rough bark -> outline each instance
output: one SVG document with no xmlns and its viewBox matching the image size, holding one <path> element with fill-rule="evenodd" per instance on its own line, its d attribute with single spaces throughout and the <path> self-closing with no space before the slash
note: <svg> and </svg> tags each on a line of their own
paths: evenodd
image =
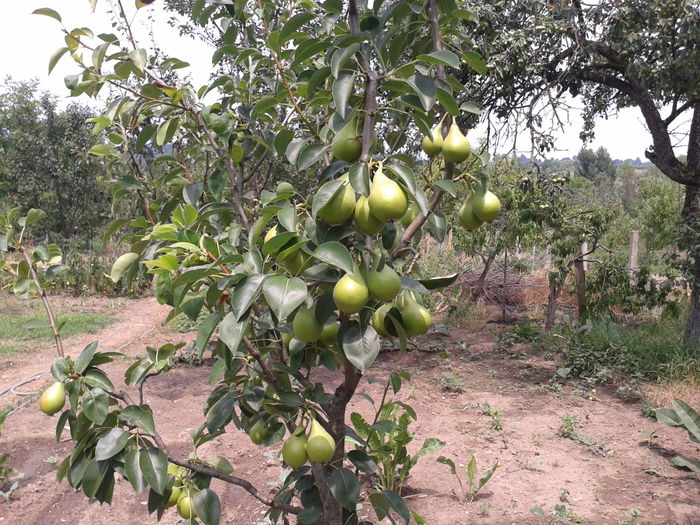
<svg viewBox="0 0 700 525">
<path fill-rule="evenodd" d="M 584 259 L 584 249 L 582 245 L 579 250 L 573 263 L 576 287 L 577 307 L 576 311 L 577 321 L 580 323 L 585 321 L 587 313 L 586 302 L 586 287 Z"/>
<path fill-rule="evenodd" d="M 549 291 L 547 309 L 545 324 L 545 330 L 547 331 L 551 330 L 554 326 L 556 318 L 557 301 L 563 286 L 557 286 L 556 277 L 550 274 L 549 281 Z"/>
</svg>

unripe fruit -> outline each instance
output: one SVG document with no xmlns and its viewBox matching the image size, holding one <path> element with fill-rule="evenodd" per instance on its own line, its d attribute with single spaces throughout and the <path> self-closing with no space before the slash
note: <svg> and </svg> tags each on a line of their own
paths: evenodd
<svg viewBox="0 0 700 525">
<path fill-rule="evenodd" d="M 400 221 L 403 227 L 408 227 L 421 211 L 419 205 L 414 201 L 410 201 L 406 213 L 402 216 Z"/>
<path fill-rule="evenodd" d="M 250 428 L 249 433 L 251 440 L 254 444 L 261 444 L 264 438 L 265 434 L 267 430 L 267 426 L 264 420 L 260 419 Z"/>
<path fill-rule="evenodd" d="M 301 250 L 298 250 L 284 259 L 279 263 L 293 276 L 297 276 L 299 275 L 313 264 L 313 259 L 311 255 L 305 253 Z"/>
<path fill-rule="evenodd" d="M 283 181 L 278 184 L 276 189 L 276 193 L 279 194 L 294 193 L 295 189 L 293 185 L 289 182 Z"/>
<path fill-rule="evenodd" d="M 445 114 L 438 123 L 431 131 L 432 136 L 425 136 L 422 141 L 422 149 L 429 157 L 433 157 L 441 152 L 443 144 L 442 129 L 442 124 L 446 114 Z"/>
<path fill-rule="evenodd" d="M 351 163 L 355 162 L 361 157 L 362 145 L 357 116 L 357 111 L 353 111 L 348 120 L 338 132 L 333 139 L 331 146 L 331 152 L 336 159 Z"/>
<path fill-rule="evenodd" d="M 428 310 L 416 302 L 410 295 L 405 295 L 400 308 L 402 320 L 402 324 L 408 337 L 413 337 L 425 333 L 430 327 L 432 323 L 432 318 Z"/>
<path fill-rule="evenodd" d="M 293 332 L 295 338 L 307 343 L 316 341 L 320 337 L 323 328 L 317 320 L 316 320 L 314 308 L 306 309 L 308 308 L 300 308 L 295 316 L 292 324 Z"/>
<path fill-rule="evenodd" d="M 342 224 L 352 217 L 355 210 L 355 193 L 350 184 L 344 183 L 338 191 L 333 196 L 322 208 L 318 210 L 318 216 L 330 225 Z"/>
<path fill-rule="evenodd" d="M 480 220 L 486 222 L 492 222 L 498 215 L 501 208 L 501 203 L 497 196 L 488 190 L 488 176 L 483 172 L 479 175 L 480 179 L 480 187 L 477 191 L 474 197 L 472 211 L 475 217 Z"/>
<path fill-rule="evenodd" d="M 473 196 L 469 196 L 465 201 L 460 209 L 458 213 L 458 218 L 461 225 L 468 231 L 472 231 L 478 228 L 484 222 L 474 216 L 473 209 Z"/>
<path fill-rule="evenodd" d="M 171 507 L 177 504 L 181 494 L 181 487 L 176 485 L 173 485 L 170 495 L 167 502 L 167 507 Z"/>
<path fill-rule="evenodd" d="M 401 281 L 399 275 L 389 266 L 385 264 L 380 272 L 372 268 L 367 277 L 367 284 L 371 297 L 379 301 L 388 302 L 392 301 L 401 289 Z"/>
<path fill-rule="evenodd" d="M 335 285 L 333 291 L 333 298 L 336 305 L 340 311 L 347 314 L 351 314 L 359 312 L 367 302 L 369 298 L 369 291 L 358 270 L 350 274 L 344 275 Z"/>
<path fill-rule="evenodd" d="M 337 318 L 333 317 L 326 321 L 326 322 L 323 326 L 322 332 L 319 338 L 319 341 L 327 346 L 331 346 L 336 344 L 337 336 L 339 329 L 339 324 L 336 319 Z"/>
<path fill-rule="evenodd" d="M 380 232 L 383 228 L 385 223 L 372 215 L 367 198 L 364 196 L 360 196 L 355 207 L 354 221 L 356 226 L 359 231 L 368 235 L 374 235 Z"/>
<path fill-rule="evenodd" d="M 442 150 L 443 156 L 446 162 L 457 163 L 464 161 L 468 158 L 470 151 L 470 144 L 457 125 L 455 120 L 453 117 L 453 122 L 447 135 L 442 144 Z"/>
<path fill-rule="evenodd" d="M 48 415 L 53 415 L 62 410 L 65 404 L 66 394 L 64 385 L 60 382 L 56 382 L 44 391 L 39 400 L 39 404 L 41 411 Z"/>
<path fill-rule="evenodd" d="M 372 321 L 372 325 L 377 333 L 382 336 L 387 337 L 393 337 L 388 331 L 386 327 L 386 316 L 392 306 L 389 304 L 384 304 L 375 311 Z"/>
<path fill-rule="evenodd" d="M 291 468 L 299 468 L 307 462 L 308 458 L 306 450 L 306 445 L 307 441 L 306 437 L 303 433 L 299 435 L 293 435 L 285 441 L 282 450 L 283 461 Z"/>
<path fill-rule="evenodd" d="M 371 213 L 375 217 L 381 221 L 386 221 L 392 219 L 399 219 L 405 214 L 408 207 L 406 196 L 401 187 L 394 181 L 383 174 L 382 166 L 380 165 L 375 174 L 370 188 L 370 192 L 368 200 Z"/>
<path fill-rule="evenodd" d="M 326 463 L 332 459 L 335 448 L 335 443 L 332 437 L 316 420 L 312 420 L 311 427 L 308 440 L 306 444 L 306 451 L 309 459 L 314 462 L 321 463 Z"/>
<path fill-rule="evenodd" d="M 184 519 L 193 519 L 197 517 L 197 514 L 194 508 L 194 504 L 192 498 L 193 495 L 188 488 L 181 493 L 180 497 L 177 502 L 177 510 L 179 515 Z"/>
</svg>

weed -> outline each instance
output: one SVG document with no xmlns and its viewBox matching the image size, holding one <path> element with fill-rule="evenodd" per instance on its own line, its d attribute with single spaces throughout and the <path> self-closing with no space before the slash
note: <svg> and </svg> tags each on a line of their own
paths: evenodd
<svg viewBox="0 0 700 525">
<path fill-rule="evenodd" d="M 542 507 L 538 506 L 532 508 L 531 511 L 535 515 L 545 519 L 547 524 L 568 523 L 582 523 L 583 519 L 581 516 L 568 509 L 565 505 L 561 504 L 562 505 L 555 505 L 554 510 L 548 514 Z"/>
<path fill-rule="evenodd" d="M 578 421 L 576 416 L 570 414 L 566 414 L 562 416 L 560 426 L 557 432 L 557 436 L 568 439 L 576 439 L 577 436 L 576 432 L 576 428 L 581 425 Z"/>
<path fill-rule="evenodd" d="M 491 417 L 490 428 L 495 431 L 501 431 L 503 428 L 501 410 L 493 409 L 487 401 L 483 403 L 478 403 L 477 406 L 481 411 L 482 414 Z"/>
<path fill-rule="evenodd" d="M 0 453 L 0 494 L 8 500 L 12 493 L 16 488 L 16 482 L 10 484 L 10 476 L 15 472 L 13 468 L 6 466 L 7 461 L 10 459 L 10 454 L 6 453 Z M 10 408 L 4 408 L 0 410 L 0 435 L 6 418 L 10 411 Z M 2 491 L 8 491 L 7 495 Z"/>
<path fill-rule="evenodd" d="M 568 489 L 564 488 L 561 492 L 559 496 L 559 500 L 563 503 L 565 503 L 569 502 L 570 491 Z"/>
<path fill-rule="evenodd" d="M 472 455 L 471 459 L 466 468 L 466 475 L 464 484 L 457 471 L 455 464 L 451 459 L 441 456 L 437 460 L 439 463 L 447 465 L 450 469 L 452 474 L 457 478 L 462 495 L 461 499 L 469 503 L 473 502 L 480 491 L 491 478 L 495 471 L 500 465 L 497 461 L 477 482 L 475 477 L 476 475 L 477 463 L 475 457 Z"/>
<path fill-rule="evenodd" d="M 437 381 L 444 391 L 455 393 L 463 393 L 466 385 L 465 375 L 457 371 L 450 370 L 442 373 Z"/>
<path fill-rule="evenodd" d="M 488 516 L 492 508 L 490 504 L 486 503 L 481 503 L 478 508 L 477 513 L 479 516 L 484 518 Z"/>
<path fill-rule="evenodd" d="M 631 507 L 628 512 L 626 517 L 618 521 L 618 525 L 633 525 L 642 514 L 642 512 L 635 507 Z"/>
<path fill-rule="evenodd" d="M 174 317 L 170 323 L 170 328 L 173 332 L 180 333 L 197 332 L 201 324 L 209 313 L 203 308 L 195 322 L 189 317 L 183 313 Z"/>
</svg>

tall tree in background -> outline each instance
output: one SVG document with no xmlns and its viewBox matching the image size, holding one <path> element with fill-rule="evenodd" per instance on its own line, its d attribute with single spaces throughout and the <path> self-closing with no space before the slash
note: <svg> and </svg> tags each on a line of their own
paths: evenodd
<svg viewBox="0 0 700 525">
<path fill-rule="evenodd" d="M 688 253 L 686 272 L 691 288 L 691 300 L 685 335 L 686 342 L 700 343 L 700 11 L 695 0 L 605 0 L 585 4 L 578 0 L 558 0 L 547 2 L 536 0 L 491 0 L 474 6 L 476 25 L 474 44 L 487 58 L 492 75 L 482 77 L 465 70 L 462 77 L 474 99 L 483 105 L 490 120 L 509 118 L 510 123 L 530 130 L 535 147 L 542 152 L 552 148 L 552 127 L 566 125 L 563 112 L 573 97 L 583 102 L 584 120 L 583 139 L 592 138 L 595 119 L 628 107 L 638 108 L 649 130 L 651 143 L 645 152 L 646 157 L 669 179 L 685 186 L 685 198 L 678 234 L 680 248 Z M 683 121 L 689 123 L 684 141 L 687 155 L 684 160 L 677 155 L 674 146 L 680 139 L 675 132 Z"/>
<path fill-rule="evenodd" d="M 46 233 L 55 235 L 64 240 L 78 234 L 87 239 L 96 234 L 107 218 L 109 207 L 109 193 L 106 185 L 98 180 L 103 162 L 86 154 L 95 142 L 88 119 L 95 115 L 87 106 L 73 103 L 61 111 L 57 106 L 57 98 L 47 93 L 40 93 L 36 82 L 14 82 L 8 79 L 0 92 L 0 150 L 2 157 L 0 168 L 0 202 L 7 207 L 22 206 L 24 210 L 40 208 L 47 212 Z"/>
<path fill-rule="evenodd" d="M 582 148 L 577 155 L 578 163 L 578 174 L 586 179 L 594 181 L 602 177 L 612 180 L 615 178 L 616 171 L 616 167 L 608 151 L 604 147 L 600 147 L 594 152 L 593 150 Z"/>
</svg>

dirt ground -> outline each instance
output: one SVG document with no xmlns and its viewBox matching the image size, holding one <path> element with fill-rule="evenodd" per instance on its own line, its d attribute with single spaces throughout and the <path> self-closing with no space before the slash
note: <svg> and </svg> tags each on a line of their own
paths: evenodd
<svg viewBox="0 0 700 525">
<path fill-rule="evenodd" d="M 382 353 L 368 375 L 383 380 L 393 371 L 408 370 L 414 378 L 398 395 L 418 412 L 411 451 L 416 451 L 425 438 L 438 437 L 448 444 L 440 451 L 420 459 L 405 488 L 410 508 L 422 515 L 430 525 L 583 523 L 590 524 L 700 524 L 700 476 L 674 468 L 669 460 L 676 454 L 700 458 L 700 446 L 690 443 L 685 432 L 661 425 L 642 415 L 641 404 L 621 402 L 612 386 L 594 388 L 571 380 L 562 385 L 552 381 L 557 364 L 548 352 L 539 355 L 529 347 L 518 348 L 518 359 L 511 359 L 495 348 L 498 326 L 483 324 L 470 328 L 443 328 L 418 341 L 418 351 Z M 10 465 L 20 474 L 19 487 L 8 502 L 0 499 L 0 525 L 39 525 L 61 523 L 76 525 L 148 525 L 158 523 L 146 510 L 146 494 L 134 494 L 127 482 L 117 480 L 112 507 L 89 502 L 82 493 L 55 483 L 55 464 L 72 450 L 70 441 L 54 442 L 55 417 L 41 415 L 31 394 L 51 383 L 48 375 L 4 392 L 24 380 L 48 370 L 55 352 L 49 344 L 33 353 L 1 358 L 0 368 L 0 407 L 31 402 L 8 417 L 0 439 L 0 453 L 11 453 Z M 160 326 L 169 311 L 152 299 L 121 300 L 111 305 L 96 299 L 82 306 L 66 300 L 62 307 L 109 309 L 119 321 L 97 335 L 77 336 L 67 341 L 68 353 L 75 356 L 86 343 L 99 338 L 102 348 L 122 350 L 129 357 L 107 367 L 116 386 L 123 389 L 123 371 L 149 345 L 192 340 L 193 334 L 176 334 Z M 171 450 L 187 455 L 189 434 L 201 421 L 209 368 L 205 366 L 196 368 L 181 367 L 164 376 L 148 380 L 145 399 L 153 407 L 158 428 Z M 222 455 L 234 465 L 238 476 L 249 478 L 263 492 L 280 479 L 283 470 L 276 456 L 280 446 L 271 447 L 263 453 L 245 434 L 235 429 L 199 450 L 201 456 Z M 219 493 L 223 507 L 221 524 L 263 524 L 264 508 L 240 488 L 213 481 L 212 487 Z M 478 477 L 496 461 L 501 465 L 474 502 L 466 503 L 456 498 L 460 487 L 445 465 L 435 462 L 440 454 L 454 460 L 462 472 L 473 454 L 478 462 Z M 367 400 L 357 396 L 349 410 L 369 415 L 372 410 Z M 358 390 L 379 399 L 381 385 L 362 381 Z M 570 421 L 578 440 L 557 435 L 563 421 Z M 337 379 L 329 372 L 318 376 L 330 391 Z M 161 523 L 178 523 L 178 516 L 173 509 L 166 513 Z M 368 503 L 364 503 L 368 521 L 377 522 Z"/>
</svg>

